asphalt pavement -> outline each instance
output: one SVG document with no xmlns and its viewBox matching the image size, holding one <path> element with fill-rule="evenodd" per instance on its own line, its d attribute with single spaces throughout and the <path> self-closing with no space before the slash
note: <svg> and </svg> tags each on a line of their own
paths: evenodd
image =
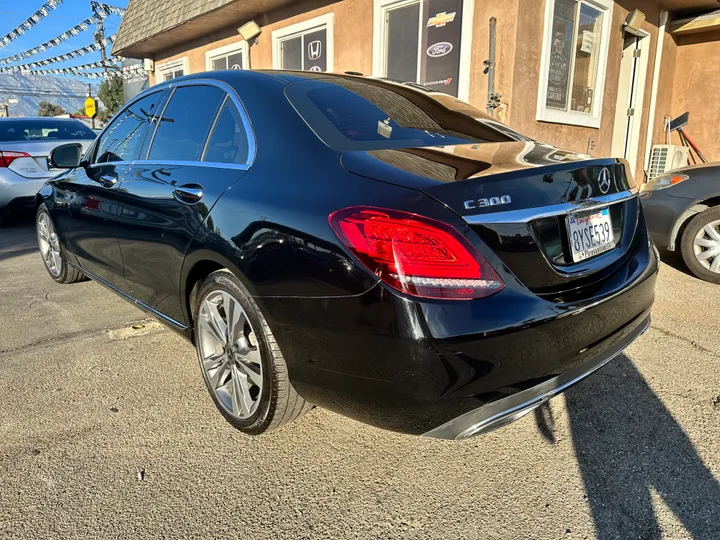
<svg viewBox="0 0 720 540">
<path fill-rule="evenodd" d="M 192 346 L 95 282 L 58 286 L 45 273 L 30 223 L 0 229 L 0 538 L 128 538 L 153 537 L 258 538 L 455 538 L 512 539 L 603 538 L 720 538 L 720 288 L 689 276 L 675 257 L 661 267 L 652 326 L 625 354 L 539 411 L 505 428 L 465 442 L 450 442 L 402 435 L 372 428 L 318 408 L 278 432 L 251 439 L 232 429 L 215 410 L 204 387 Z"/>
</svg>

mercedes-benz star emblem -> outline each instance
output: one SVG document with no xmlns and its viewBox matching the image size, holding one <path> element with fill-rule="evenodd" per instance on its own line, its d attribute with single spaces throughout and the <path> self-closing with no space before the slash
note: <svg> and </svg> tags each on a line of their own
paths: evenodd
<svg viewBox="0 0 720 540">
<path fill-rule="evenodd" d="M 611 183 L 611 178 L 610 171 L 605 166 L 600 172 L 598 178 L 598 185 L 600 190 L 603 194 L 607 194 L 610 189 Z"/>
</svg>

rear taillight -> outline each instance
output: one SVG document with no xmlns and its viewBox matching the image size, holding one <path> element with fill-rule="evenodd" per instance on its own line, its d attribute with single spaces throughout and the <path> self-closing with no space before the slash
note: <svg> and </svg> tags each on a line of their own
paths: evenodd
<svg viewBox="0 0 720 540">
<path fill-rule="evenodd" d="M 24 152 L 8 151 L 0 151 L 0 167 L 9 167 L 10 165 L 15 159 L 25 157 L 31 157 L 30 155 Z"/>
<path fill-rule="evenodd" d="M 444 223 L 406 212 L 368 207 L 351 207 L 334 212 L 329 217 L 329 222 L 333 230 L 358 259 L 386 283 L 407 294 L 428 298 L 461 299 L 483 298 L 500 291 L 504 286 L 503 281 L 477 250 L 452 227 Z"/>
</svg>

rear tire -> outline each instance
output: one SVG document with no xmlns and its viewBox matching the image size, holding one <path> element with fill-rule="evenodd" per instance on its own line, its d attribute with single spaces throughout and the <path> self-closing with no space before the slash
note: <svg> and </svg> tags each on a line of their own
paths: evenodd
<svg viewBox="0 0 720 540">
<path fill-rule="evenodd" d="M 690 271 L 699 278 L 712 283 L 720 283 L 720 207 L 714 207 L 697 214 L 687 225 L 681 237 L 681 252 L 685 263 Z"/>
<path fill-rule="evenodd" d="M 224 418 L 235 428 L 249 435 L 256 435 L 276 429 L 295 420 L 313 406 L 297 394 L 290 382 L 285 361 L 270 328 L 251 295 L 237 277 L 223 268 L 210 274 L 200 288 L 194 308 L 194 330 L 197 353 L 204 380 L 213 401 Z"/>
<path fill-rule="evenodd" d="M 36 215 L 36 233 L 39 247 L 43 260 L 45 268 L 52 279 L 57 282 L 63 284 L 75 283 L 88 279 L 84 274 L 69 264 L 67 254 L 59 239 L 54 227 L 53 222 L 46 205 L 44 203 L 39 206 Z"/>
</svg>

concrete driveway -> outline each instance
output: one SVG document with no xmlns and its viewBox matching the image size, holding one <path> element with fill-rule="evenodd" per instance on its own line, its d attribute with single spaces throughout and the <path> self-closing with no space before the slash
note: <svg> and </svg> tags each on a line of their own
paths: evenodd
<svg viewBox="0 0 720 540">
<path fill-rule="evenodd" d="M 105 537 L 382 538 L 720 538 L 720 287 L 704 283 L 671 266 L 662 265 L 652 328 L 621 357 L 534 415 L 486 436 L 459 443 L 406 436 L 371 428 L 318 408 L 282 431 L 251 439 L 230 428 L 216 412 L 204 388 L 193 347 L 96 283 L 57 286 L 47 275 L 37 252 L 31 223 L 0 230 L 0 537 L 37 538 Z"/>
</svg>

